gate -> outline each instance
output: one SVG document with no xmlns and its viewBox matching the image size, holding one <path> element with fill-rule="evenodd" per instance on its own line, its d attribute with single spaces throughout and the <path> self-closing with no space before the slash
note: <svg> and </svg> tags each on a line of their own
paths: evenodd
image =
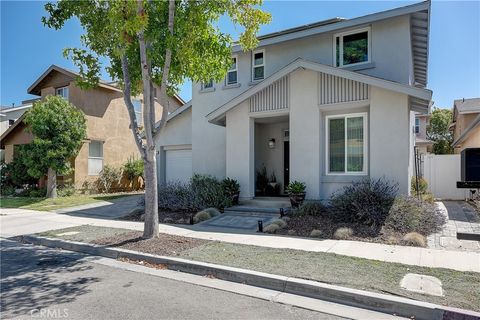
<svg viewBox="0 0 480 320">
<path fill-rule="evenodd" d="M 467 193 L 465 189 L 460 189 L 456 187 L 456 182 L 461 180 L 461 163 L 460 154 L 448 155 L 440 155 L 426 154 L 423 160 L 423 175 L 429 185 L 430 190 L 433 194 L 435 198 L 446 200 L 463 200 L 467 197 Z"/>
</svg>

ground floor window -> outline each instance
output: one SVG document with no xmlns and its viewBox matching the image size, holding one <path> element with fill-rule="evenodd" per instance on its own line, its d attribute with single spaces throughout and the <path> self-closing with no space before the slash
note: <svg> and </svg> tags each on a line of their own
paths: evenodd
<svg viewBox="0 0 480 320">
<path fill-rule="evenodd" d="M 329 116 L 326 118 L 327 122 L 327 130 L 326 134 L 327 140 L 327 144 L 326 148 L 327 152 L 327 174 L 366 174 L 367 162 L 367 143 L 366 138 L 367 118 L 366 113 L 356 113 L 354 114 Z"/>
<path fill-rule="evenodd" d="M 88 168 L 88 174 L 91 175 L 99 175 L 99 174 L 103 168 L 103 143 L 102 141 L 98 141 L 92 140 L 89 144 Z"/>
</svg>

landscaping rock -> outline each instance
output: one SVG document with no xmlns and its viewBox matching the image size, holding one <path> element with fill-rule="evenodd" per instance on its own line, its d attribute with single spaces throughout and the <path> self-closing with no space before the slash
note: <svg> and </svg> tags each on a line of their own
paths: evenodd
<svg viewBox="0 0 480 320">
<path fill-rule="evenodd" d="M 287 225 L 287 224 L 284 220 L 280 219 L 276 219 L 274 220 L 269 224 L 274 224 L 278 226 L 281 229 L 285 228 Z"/>
<path fill-rule="evenodd" d="M 344 240 L 350 238 L 354 233 L 352 229 L 351 228 L 343 227 L 342 228 L 338 228 L 335 232 L 333 236 L 336 239 L 340 240 Z"/>
<path fill-rule="evenodd" d="M 289 230 L 288 229 L 287 234 L 292 236 L 297 234 L 296 230 Z"/>
<path fill-rule="evenodd" d="M 441 281 L 436 277 L 424 275 L 420 274 L 408 273 L 403 278 L 400 283 L 400 287 L 406 290 L 434 296 L 444 296 L 443 290 Z"/>
<path fill-rule="evenodd" d="M 277 224 L 270 224 L 264 228 L 264 232 L 266 233 L 270 233 L 273 234 L 277 232 L 280 228 Z"/>
<path fill-rule="evenodd" d="M 402 242 L 407 245 L 413 246 L 424 247 L 426 246 L 426 240 L 424 236 L 418 233 L 414 232 L 409 232 L 411 233 L 408 233 L 403 237 Z"/>
<path fill-rule="evenodd" d="M 323 232 L 321 230 L 315 229 L 313 230 L 312 230 L 309 236 L 314 238 L 318 238 L 323 237 Z"/>
</svg>

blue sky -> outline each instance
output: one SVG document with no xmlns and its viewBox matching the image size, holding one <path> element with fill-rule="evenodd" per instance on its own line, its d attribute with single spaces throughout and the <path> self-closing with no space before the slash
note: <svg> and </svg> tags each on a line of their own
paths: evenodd
<svg viewBox="0 0 480 320">
<path fill-rule="evenodd" d="M 75 69 L 71 62 L 63 57 L 62 48 L 80 46 L 79 37 L 83 31 L 77 21 L 69 21 L 61 31 L 51 30 L 43 26 L 40 19 L 44 14 L 43 1 L 5 1 L 1 0 L 1 55 L 0 70 L 1 74 L 0 91 L 2 105 L 20 104 L 22 100 L 35 97 L 27 94 L 26 90 L 46 68 L 53 63 L 71 69 Z M 455 98 L 480 97 L 480 1 L 433 1 L 431 14 L 429 60 L 429 79 L 428 87 L 434 91 L 433 97 L 436 106 L 450 108 Z M 351 18 L 410 4 L 405 1 L 266 1 L 262 7 L 272 14 L 272 23 L 261 28 L 260 34 L 267 33 L 338 16 Z M 238 32 L 227 20 L 220 20 L 220 28 L 232 34 L 235 39 Z M 191 84 L 187 82 L 181 89 L 180 95 L 186 100 L 191 99 Z M 105 73 L 104 79 L 109 80 Z"/>
</svg>

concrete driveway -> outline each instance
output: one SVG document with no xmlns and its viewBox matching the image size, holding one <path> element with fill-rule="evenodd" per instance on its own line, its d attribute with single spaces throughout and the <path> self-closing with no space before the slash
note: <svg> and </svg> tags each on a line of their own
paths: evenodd
<svg viewBox="0 0 480 320">
<path fill-rule="evenodd" d="M 140 202 L 144 197 L 144 194 L 139 194 L 137 195 L 127 196 L 106 201 L 97 202 L 79 206 L 56 210 L 54 212 L 73 216 L 97 218 L 110 219 L 116 219 L 127 214 L 137 207 L 141 207 Z"/>
</svg>

